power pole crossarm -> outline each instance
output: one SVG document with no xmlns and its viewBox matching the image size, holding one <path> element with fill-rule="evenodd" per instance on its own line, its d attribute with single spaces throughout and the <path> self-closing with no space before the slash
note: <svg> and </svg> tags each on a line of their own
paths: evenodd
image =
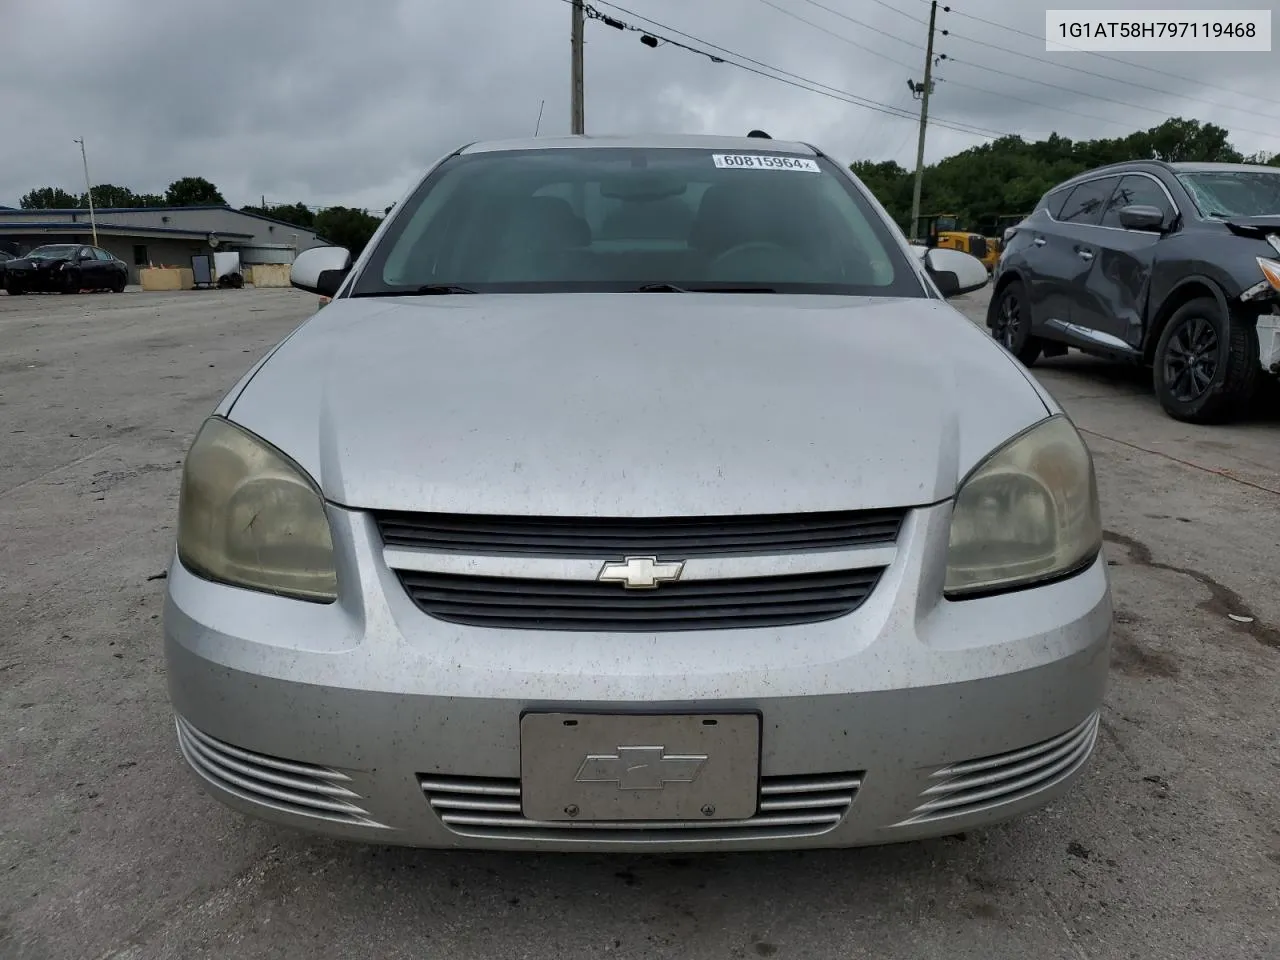
<svg viewBox="0 0 1280 960">
<path fill-rule="evenodd" d="M 575 0 L 572 4 L 572 30 L 571 41 L 572 55 L 571 78 L 571 115 L 572 133 L 576 135 L 584 135 L 584 31 L 585 13 L 582 0 Z"/>
<path fill-rule="evenodd" d="M 937 12 L 937 0 L 932 0 L 931 4 L 923 84 L 921 90 L 921 105 L 911 219 L 909 236 L 913 240 L 918 239 L 918 224 L 920 212 L 925 145 L 929 99 L 932 88 L 933 47 Z"/>
</svg>

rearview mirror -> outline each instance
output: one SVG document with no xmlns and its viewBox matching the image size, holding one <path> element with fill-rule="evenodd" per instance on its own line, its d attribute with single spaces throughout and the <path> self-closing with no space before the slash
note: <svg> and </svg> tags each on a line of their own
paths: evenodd
<svg viewBox="0 0 1280 960">
<path fill-rule="evenodd" d="M 943 296 L 948 299 L 975 291 L 985 286 L 990 278 L 986 267 L 981 260 L 965 252 L 947 248 L 936 247 L 928 250 L 923 259 L 927 271 Z"/>
<path fill-rule="evenodd" d="M 1147 231 L 1162 231 L 1166 220 L 1164 214 L 1158 207 L 1147 205 L 1129 205 L 1119 210 L 1119 219 L 1122 226 L 1128 229 Z"/>
<path fill-rule="evenodd" d="M 346 248 L 326 246 L 312 248 L 302 252 L 295 259 L 290 272 L 290 283 L 296 288 L 330 298 L 336 294 L 350 270 L 351 262 L 350 252 Z"/>
</svg>

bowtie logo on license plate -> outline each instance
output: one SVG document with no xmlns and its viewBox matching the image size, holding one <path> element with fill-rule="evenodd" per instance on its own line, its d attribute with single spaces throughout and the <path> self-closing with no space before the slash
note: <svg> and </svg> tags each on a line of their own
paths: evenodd
<svg viewBox="0 0 1280 960">
<path fill-rule="evenodd" d="M 574 780 L 584 783 L 616 783 L 619 790 L 662 790 L 667 783 L 693 783 L 708 758 L 705 754 L 667 755 L 662 746 L 618 746 L 616 754 L 588 755 L 580 767 Z"/>
</svg>

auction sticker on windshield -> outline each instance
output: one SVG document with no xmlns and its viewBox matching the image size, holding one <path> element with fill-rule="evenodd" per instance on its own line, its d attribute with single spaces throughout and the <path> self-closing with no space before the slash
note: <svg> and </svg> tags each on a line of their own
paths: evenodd
<svg viewBox="0 0 1280 960">
<path fill-rule="evenodd" d="M 713 154 L 713 160 L 716 168 L 788 170 L 820 173 L 820 168 L 814 160 L 802 157 L 783 156 Z"/>
</svg>

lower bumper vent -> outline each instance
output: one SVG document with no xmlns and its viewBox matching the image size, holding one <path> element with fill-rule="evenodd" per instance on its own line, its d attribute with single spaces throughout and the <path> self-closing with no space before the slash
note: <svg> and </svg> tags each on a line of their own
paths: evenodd
<svg viewBox="0 0 1280 960">
<path fill-rule="evenodd" d="M 1076 773 L 1088 759 L 1096 742 L 1100 716 L 1095 712 L 1075 728 L 1056 737 L 1022 749 L 954 764 L 934 772 L 930 778 L 936 782 L 922 792 L 920 803 L 900 826 L 960 817 L 1020 801 L 1052 787 Z"/>
<path fill-rule="evenodd" d="M 242 800 L 295 815 L 367 827 L 380 827 L 358 803 L 362 798 L 348 786 L 350 779 L 343 773 L 327 768 L 273 758 L 230 745 L 198 730 L 182 717 L 176 717 L 178 743 L 183 756 L 194 771 L 213 786 Z"/>
<path fill-rule="evenodd" d="M 791 839 L 817 836 L 831 831 L 845 818 L 861 785 L 863 773 L 762 778 L 758 814 L 744 820 L 710 821 L 545 822 L 526 819 L 521 812 L 521 787 L 517 779 L 490 779 L 419 775 L 420 785 L 430 805 L 445 826 L 457 835 L 483 839 L 597 843 L 603 840 L 631 844 L 741 840 Z"/>
</svg>

